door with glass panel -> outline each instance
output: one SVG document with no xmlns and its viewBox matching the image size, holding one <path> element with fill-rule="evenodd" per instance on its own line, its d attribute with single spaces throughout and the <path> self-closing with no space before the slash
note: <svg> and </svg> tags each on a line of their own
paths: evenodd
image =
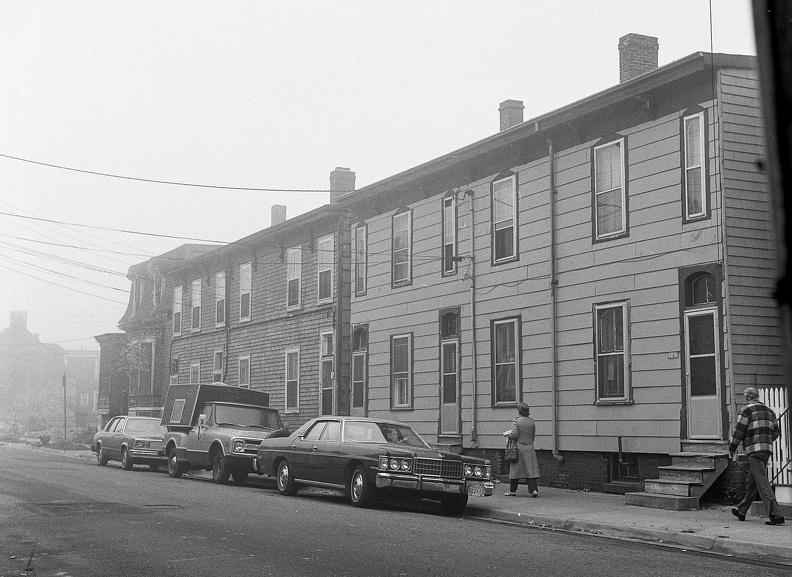
<svg viewBox="0 0 792 577">
<path fill-rule="evenodd" d="M 447 435 L 458 435 L 460 431 L 460 372 L 459 361 L 460 355 L 459 332 L 459 308 L 441 311 L 440 318 L 440 334 L 441 338 L 440 347 L 440 399 L 441 403 L 440 420 L 440 433 Z"/>
<path fill-rule="evenodd" d="M 685 373 L 688 411 L 687 416 L 688 436 L 692 439 L 722 439 L 722 397 L 720 383 L 721 379 L 718 311 L 715 307 L 684 312 L 685 345 Z"/>
</svg>

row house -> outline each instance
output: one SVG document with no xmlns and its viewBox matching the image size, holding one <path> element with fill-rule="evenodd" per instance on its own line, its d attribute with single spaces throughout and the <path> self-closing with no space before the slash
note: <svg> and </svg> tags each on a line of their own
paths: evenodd
<svg viewBox="0 0 792 577">
<path fill-rule="evenodd" d="M 632 34 L 620 39 L 621 84 L 526 122 L 521 101 L 508 100 L 500 106 L 500 133 L 341 197 L 338 203 L 353 212 L 351 305 L 352 413 L 407 421 L 432 443 L 462 451 L 483 451 L 497 461 L 518 402 L 527 402 L 537 423 L 537 442 L 544 481 L 561 486 L 633 492 L 683 448 L 723 452 L 746 386 L 758 386 L 787 403 L 778 308 L 774 299 L 775 251 L 768 181 L 760 165 L 764 148 L 755 57 L 698 53 L 658 68 L 658 39 Z"/>
<path fill-rule="evenodd" d="M 169 353 L 172 285 L 167 276 L 170 271 L 203 254 L 215 250 L 217 246 L 198 244 L 185 244 L 173 250 L 130 267 L 127 276 L 131 287 L 127 309 L 117 325 L 122 333 L 107 333 L 95 337 L 100 346 L 97 410 L 100 416 L 100 427 L 115 415 L 126 414 L 137 416 L 160 416 L 167 391 L 170 358 Z"/>
<path fill-rule="evenodd" d="M 171 321 L 168 333 L 171 383 L 207 383 L 216 382 L 268 391 L 271 405 L 279 409 L 286 424 L 295 428 L 310 418 L 323 414 L 345 414 L 349 392 L 344 386 L 348 379 L 349 287 L 350 283 L 348 259 L 350 222 L 347 210 L 330 204 L 286 221 L 284 206 L 275 205 L 270 227 L 187 262 L 172 272 Z M 331 185 L 345 191 L 354 186 L 354 172 L 338 168 L 331 176 Z"/>
</svg>

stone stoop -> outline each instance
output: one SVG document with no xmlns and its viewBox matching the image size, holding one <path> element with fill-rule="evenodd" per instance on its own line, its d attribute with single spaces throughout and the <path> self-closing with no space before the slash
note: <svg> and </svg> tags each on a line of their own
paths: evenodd
<svg viewBox="0 0 792 577">
<path fill-rule="evenodd" d="M 672 510 L 691 510 L 699 508 L 701 497 L 714 482 L 728 467 L 728 443 L 724 441 L 689 441 L 682 441 L 682 452 L 671 454 L 672 465 L 658 467 L 660 477 L 656 479 L 648 479 L 644 481 L 644 492 L 626 493 L 626 504 Z"/>
</svg>

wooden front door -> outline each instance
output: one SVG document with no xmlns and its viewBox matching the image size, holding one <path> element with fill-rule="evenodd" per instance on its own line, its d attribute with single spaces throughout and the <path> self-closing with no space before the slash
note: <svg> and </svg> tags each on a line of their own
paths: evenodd
<svg viewBox="0 0 792 577">
<path fill-rule="evenodd" d="M 684 313 L 685 346 L 685 374 L 687 397 L 687 416 L 688 438 L 693 439 L 722 439 L 722 423 L 723 405 L 721 381 L 721 369 L 720 332 L 717 307 L 712 307 L 688 311 Z"/>
</svg>

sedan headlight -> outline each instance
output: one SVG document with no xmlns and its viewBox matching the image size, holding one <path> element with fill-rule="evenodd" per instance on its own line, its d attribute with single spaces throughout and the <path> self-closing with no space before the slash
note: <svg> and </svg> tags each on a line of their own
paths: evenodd
<svg viewBox="0 0 792 577">
<path fill-rule="evenodd" d="M 378 469 L 385 470 L 408 472 L 412 470 L 412 460 L 408 458 L 398 458 L 394 457 L 392 458 L 385 455 L 379 457 L 378 462 Z"/>
<path fill-rule="evenodd" d="M 465 477 L 481 478 L 486 479 L 491 479 L 491 465 L 484 465 L 464 464 L 464 473 Z"/>
<path fill-rule="evenodd" d="M 245 450 L 246 443 L 244 439 L 233 439 L 232 444 L 232 448 L 233 452 L 238 452 L 236 453 L 244 452 Z"/>
<path fill-rule="evenodd" d="M 150 448 L 150 442 L 141 440 L 135 440 L 134 444 L 134 448 L 137 449 L 146 449 Z"/>
<path fill-rule="evenodd" d="M 378 468 L 380 469 L 387 470 L 388 468 L 389 458 L 386 456 L 380 456 L 378 462 Z"/>
<path fill-rule="evenodd" d="M 473 474 L 473 466 L 468 464 L 467 463 L 464 467 L 464 472 L 465 476 L 472 476 Z"/>
</svg>

